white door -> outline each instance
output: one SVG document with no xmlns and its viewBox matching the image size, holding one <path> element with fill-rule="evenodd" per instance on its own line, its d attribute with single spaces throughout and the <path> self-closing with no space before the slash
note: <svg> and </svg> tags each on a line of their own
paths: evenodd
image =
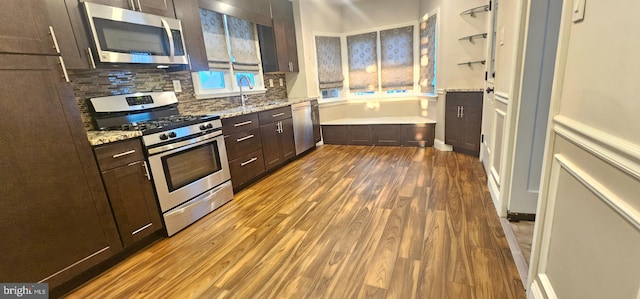
<svg viewBox="0 0 640 299">
<path fill-rule="evenodd" d="M 529 14 L 524 47 L 520 94 L 515 118 L 515 134 L 513 152 L 513 163 L 509 193 L 507 197 L 509 217 L 513 219 L 530 219 L 536 212 L 542 167 L 542 163 L 547 129 L 547 123 L 554 72 L 556 53 L 558 42 L 558 34 L 563 1 L 552 0 L 537 0 L 529 3 L 528 14 Z"/>
<path fill-rule="evenodd" d="M 512 123 L 511 117 L 514 106 L 511 104 L 514 98 L 514 85 L 518 76 L 520 67 L 516 62 L 518 58 L 516 54 L 521 44 L 522 1 L 500 0 L 492 0 L 491 4 L 492 10 L 492 19 L 489 30 L 489 48 L 487 52 L 487 80 L 483 111 L 483 126 L 482 130 L 483 140 L 481 147 L 481 156 L 488 179 L 488 184 L 491 195 L 499 216 L 506 217 L 507 207 L 504 197 L 508 194 L 505 182 L 509 182 L 508 177 L 504 175 L 510 167 L 509 157 L 505 154 L 510 152 L 509 142 Z"/>
<path fill-rule="evenodd" d="M 640 130 L 639 126 L 640 104 L 638 88 L 640 80 L 640 20 L 637 16 L 640 6 L 639 1 L 625 1 L 616 5 L 606 1 L 586 1 L 586 8 L 581 7 L 585 0 L 564 1 L 550 113 L 538 212 L 529 277 L 528 298 L 640 298 Z"/>
</svg>

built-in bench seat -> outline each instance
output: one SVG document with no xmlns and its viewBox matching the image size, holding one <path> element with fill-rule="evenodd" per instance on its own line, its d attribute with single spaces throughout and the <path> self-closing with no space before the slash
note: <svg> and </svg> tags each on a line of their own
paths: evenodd
<svg viewBox="0 0 640 299">
<path fill-rule="evenodd" d="M 345 118 L 321 122 L 323 140 L 325 144 L 358 145 L 408 146 L 417 146 L 422 147 L 429 146 L 433 146 L 435 134 L 435 126 L 436 122 L 428 118 L 416 116 L 403 116 L 399 117 L 356 118 Z"/>
</svg>

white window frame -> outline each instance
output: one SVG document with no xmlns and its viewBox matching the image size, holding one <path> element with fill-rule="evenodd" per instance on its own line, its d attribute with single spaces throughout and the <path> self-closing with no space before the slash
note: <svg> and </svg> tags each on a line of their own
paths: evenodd
<svg viewBox="0 0 640 299">
<path fill-rule="evenodd" d="M 195 97 L 197 99 L 207 99 L 228 97 L 240 95 L 240 88 L 235 79 L 235 71 L 230 62 L 227 69 L 214 69 L 210 71 L 220 71 L 224 72 L 224 76 L 225 88 L 212 90 L 203 89 L 200 81 L 199 72 L 192 72 L 192 79 L 194 87 Z M 263 94 L 267 91 L 264 84 L 264 79 L 259 42 L 257 38 L 257 25 L 252 22 L 254 34 L 256 38 L 255 44 L 259 63 L 258 65 L 259 69 L 258 71 L 237 71 L 240 73 L 254 73 L 254 88 L 252 89 L 242 88 L 242 95 Z M 227 15 L 221 14 L 224 16 L 225 32 L 227 43 L 227 49 L 231 58 L 232 56 L 229 40 L 229 34 L 227 24 Z"/>
</svg>

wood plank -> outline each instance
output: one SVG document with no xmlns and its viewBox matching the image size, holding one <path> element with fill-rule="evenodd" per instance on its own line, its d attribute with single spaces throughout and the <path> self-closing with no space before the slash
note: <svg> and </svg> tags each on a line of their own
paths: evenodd
<svg viewBox="0 0 640 299">
<path fill-rule="evenodd" d="M 486 185 L 486 179 L 477 160 L 457 153 L 415 148 L 324 145 L 239 192 L 232 201 L 173 237 L 159 241 L 120 263 L 69 295 L 70 298 L 105 297 L 128 298 L 411 298 L 525 298 L 525 293 Z"/>
</svg>

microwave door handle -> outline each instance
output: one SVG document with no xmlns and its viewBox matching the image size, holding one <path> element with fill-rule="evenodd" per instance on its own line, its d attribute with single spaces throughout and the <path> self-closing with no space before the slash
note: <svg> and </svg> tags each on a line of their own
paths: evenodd
<svg viewBox="0 0 640 299">
<path fill-rule="evenodd" d="M 164 18 L 161 18 L 161 21 L 166 33 L 169 40 L 170 50 L 170 58 L 173 59 L 174 57 L 175 51 L 175 47 L 172 34 L 169 25 Z"/>
</svg>

